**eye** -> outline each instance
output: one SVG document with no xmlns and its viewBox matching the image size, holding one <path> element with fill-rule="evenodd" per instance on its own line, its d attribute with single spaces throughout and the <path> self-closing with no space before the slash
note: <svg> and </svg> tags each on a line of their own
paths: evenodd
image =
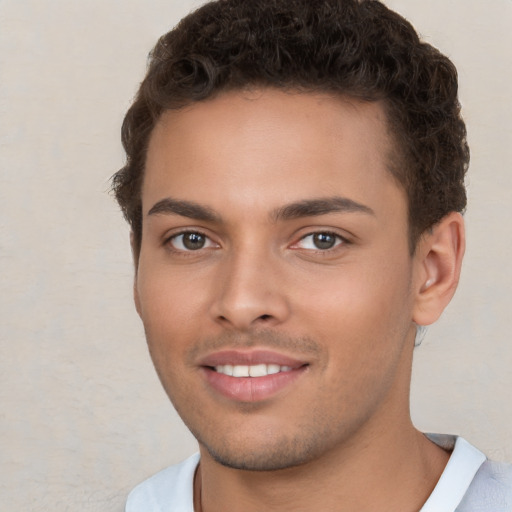
<svg viewBox="0 0 512 512">
<path fill-rule="evenodd" d="M 341 236 L 328 232 L 318 232 L 309 234 L 300 239 L 297 245 L 299 248 L 311 250 L 321 250 L 323 251 L 327 250 L 332 249 L 345 241 Z"/>
<path fill-rule="evenodd" d="M 179 251 L 196 251 L 202 249 L 217 246 L 207 236 L 199 232 L 183 232 L 176 235 L 172 236 L 169 240 L 170 245 L 175 249 Z"/>
</svg>

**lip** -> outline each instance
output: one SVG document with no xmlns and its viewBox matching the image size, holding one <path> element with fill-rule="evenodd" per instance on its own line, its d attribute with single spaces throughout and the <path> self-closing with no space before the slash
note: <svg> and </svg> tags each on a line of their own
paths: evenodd
<svg viewBox="0 0 512 512">
<path fill-rule="evenodd" d="M 308 363 L 270 350 L 225 350 L 210 354 L 200 360 L 198 365 L 211 367 L 228 364 L 237 365 L 275 364 L 281 366 L 288 366 L 295 369 Z"/>
<path fill-rule="evenodd" d="M 308 363 L 288 356 L 271 351 L 261 350 L 242 351 L 238 350 L 227 350 L 208 355 L 200 361 L 201 372 L 207 383 L 214 392 L 219 393 L 228 399 L 240 402 L 260 402 L 271 398 L 288 388 L 307 371 Z M 291 367 L 289 371 L 282 372 L 261 377 L 232 377 L 215 371 L 213 367 L 226 364 L 239 365 L 274 364 Z"/>
</svg>

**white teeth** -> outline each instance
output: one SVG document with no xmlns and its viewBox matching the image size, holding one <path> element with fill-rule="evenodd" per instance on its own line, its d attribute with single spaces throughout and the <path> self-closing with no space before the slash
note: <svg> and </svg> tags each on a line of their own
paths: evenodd
<svg viewBox="0 0 512 512">
<path fill-rule="evenodd" d="M 292 371 L 291 366 L 282 366 L 275 364 L 240 365 L 228 365 L 223 365 L 215 366 L 215 371 L 229 376 L 238 377 L 262 377 L 282 372 Z"/>
<path fill-rule="evenodd" d="M 233 367 L 233 377 L 249 377 L 249 366 L 236 365 L 234 366 Z"/>
<path fill-rule="evenodd" d="M 280 369 L 280 366 L 276 364 L 268 364 L 267 366 L 267 370 L 268 374 L 272 374 L 279 373 Z"/>
<path fill-rule="evenodd" d="M 254 365 L 249 367 L 249 375 L 252 377 L 260 377 L 268 375 L 267 369 L 267 365 L 265 364 L 257 364 L 259 365 Z"/>
</svg>

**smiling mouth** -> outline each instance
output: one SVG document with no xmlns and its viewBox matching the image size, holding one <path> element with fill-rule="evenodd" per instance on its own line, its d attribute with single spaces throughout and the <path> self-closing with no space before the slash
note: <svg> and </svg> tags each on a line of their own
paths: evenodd
<svg viewBox="0 0 512 512">
<path fill-rule="evenodd" d="M 291 366 L 272 364 L 239 365 L 224 364 L 226 365 L 220 365 L 213 367 L 214 371 L 221 374 L 237 378 L 249 377 L 258 378 L 285 372 L 293 371 Z"/>
<path fill-rule="evenodd" d="M 305 374 L 310 364 L 300 364 L 292 366 L 273 363 L 248 364 L 223 364 L 212 366 L 203 366 L 203 375 L 213 391 L 237 402 L 257 402 L 269 399 L 286 389 L 290 389 L 295 381 Z"/>
<path fill-rule="evenodd" d="M 210 389 L 215 395 L 219 394 L 228 399 L 237 402 L 257 402 L 269 400 L 287 389 L 292 390 L 295 382 L 309 370 L 310 362 L 303 360 L 274 351 L 260 348 L 250 350 L 228 349 L 209 354 L 197 361 L 203 379 Z"/>
</svg>

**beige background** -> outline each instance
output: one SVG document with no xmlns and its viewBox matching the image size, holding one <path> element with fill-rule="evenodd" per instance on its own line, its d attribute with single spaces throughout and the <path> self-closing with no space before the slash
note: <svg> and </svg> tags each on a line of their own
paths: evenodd
<svg viewBox="0 0 512 512">
<path fill-rule="evenodd" d="M 195 451 L 195 444 L 163 394 L 146 353 L 143 332 L 131 302 L 132 271 L 128 243 L 128 231 L 113 200 L 107 195 L 110 175 L 122 165 L 123 155 L 119 140 L 119 125 L 144 71 L 146 55 L 156 38 L 199 2 L 188 0 L 0 0 L 0 264 L 2 271 L 0 310 L 1 362 L 0 374 L 2 465 L 0 502 L 4 511 L 122 511 L 126 492 L 143 478 Z M 461 92 L 473 152 L 469 182 L 468 249 L 460 290 L 443 319 L 429 331 L 422 347 L 416 352 L 413 388 L 413 415 L 419 427 L 430 431 L 460 433 L 495 458 L 512 460 L 512 342 L 510 335 L 512 272 L 511 218 L 512 106 L 509 87 L 512 80 L 512 0 L 388 0 L 388 4 L 409 18 L 424 36 L 453 58 L 460 70 Z"/>
</svg>

